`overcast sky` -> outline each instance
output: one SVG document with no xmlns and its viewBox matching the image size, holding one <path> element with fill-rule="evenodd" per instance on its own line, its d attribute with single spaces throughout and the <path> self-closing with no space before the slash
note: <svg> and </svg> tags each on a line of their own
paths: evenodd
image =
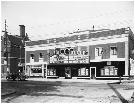
<svg viewBox="0 0 135 104">
<path fill-rule="evenodd" d="M 23 2 L 15 1 L 2 1 L 1 6 L 2 4 L 2 29 L 4 29 L 4 18 L 5 20 L 6 18 L 8 27 L 7 28 L 8 32 L 12 34 L 13 35 L 19 35 L 19 26 L 17 25 L 25 25 L 26 27 L 26 32 L 29 36 L 31 40 L 36 40 L 49 38 L 54 37 L 63 36 L 63 34 L 66 34 L 70 32 L 77 31 L 77 29 L 84 30 L 88 29 L 92 29 L 92 26 L 95 25 L 95 29 L 114 29 L 124 27 L 130 27 L 131 29 L 135 28 L 133 26 L 134 23 L 133 18 L 134 9 L 134 5 L 133 1 L 110 1 L 112 2 L 103 1 L 99 2 L 99 1 L 94 2 L 90 1 L 84 1 L 86 2 L 80 1 L 68 1 L 70 2 L 62 1 L 39 1 L 41 2 L 35 1 L 21 1 Z"/>
</svg>

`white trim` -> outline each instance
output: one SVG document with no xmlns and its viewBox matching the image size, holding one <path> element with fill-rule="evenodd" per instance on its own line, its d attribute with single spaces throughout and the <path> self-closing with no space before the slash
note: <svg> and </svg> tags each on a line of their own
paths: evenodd
<svg viewBox="0 0 135 104">
<path fill-rule="evenodd" d="M 36 45 L 30 46 L 26 46 L 25 49 L 27 51 L 44 50 L 53 49 L 55 49 L 55 47 L 68 47 L 69 45 L 73 47 L 78 46 L 88 46 L 92 45 L 105 44 L 112 43 L 123 42 L 128 41 L 128 37 L 127 39 L 128 34 L 123 34 L 121 35 L 116 35 L 105 37 L 94 38 L 81 40 L 70 41 L 64 42 L 55 43 L 45 44 Z M 70 44 L 67 44 L 68 43 Z M 57 44 L 59 45 L 56 45 Z"/>
<path fill-rule="evenodd" d="M 113 76 L 109 77 L 108 76 L 106 77 L 95 77 L 98 78 L 121 78 L 119 77 L 115 77 L 117 76 L 111 77 Z M 129 76 L 125 77 L 120 77 L 123 78 L 127 78 Z"/>
<path fill-rule="evenodd" d="M 47 62 L 35 62 L 31 63 L 26 63 L 26 65 L 38 65 L 47 64 Z"/>
<path fill-rule="evenodd" d="M 123 58 L 116 58 L 112 59 L 114 58 L 111 58 L 107 59 L 98 59 L 90 60 L 90 62 L 96 62 L 109 61 L 125 61 L 127 59 Z"/>
<path fill-rule="evenodd" d="M 96 77 L 96 67 L 90 67 L 90 79 L 91 77 L 91 68 L 95 68 L 95 79 Z"/>
<path fill-rule="evenodd" d="M 125 43 L 125 76 L 128 76 L 129 74 L 128 69 L 129 71 L 129 45 L 127 41 Z"/>
<path fill-rule="evenodd" d="M 17 57 L 7 57 L 10 58 L 19 58 Z M 2 57 L 0 58 L 6 59 L 6 57 Z"/>
</svg>

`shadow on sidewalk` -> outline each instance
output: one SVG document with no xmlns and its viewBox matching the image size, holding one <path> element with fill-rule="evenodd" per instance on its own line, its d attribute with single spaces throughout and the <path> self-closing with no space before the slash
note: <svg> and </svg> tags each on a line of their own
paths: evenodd
<svg viewBox="0 0 135 104">
<path fill-rule="evenodd" d="M 115 89 L 112 85 L 108 83 L 108 85 L 116 94 L 123 104 L 124 103 L 130 103 L 125 99 L 121 96 L 121 94 L 116 90 L 118 89 Z"/>
</svg>

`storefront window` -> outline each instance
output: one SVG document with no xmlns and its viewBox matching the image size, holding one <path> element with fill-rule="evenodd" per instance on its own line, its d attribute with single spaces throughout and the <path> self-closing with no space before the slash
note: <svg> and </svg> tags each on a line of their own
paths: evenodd
<svg viewBox="0 0 135 104">
<path fill-rule="evenodd" d="M 116 68 L 113 66 L 107 66 L 105 67 L 100 70 L 101 72 L 101 76 L 117 76 L 117 74 L 118 68 Z"/>
<path fill-rule="evenodd" d="M 57 75 L 56 74 L 56 69 L 52 68 L 48 69 L 48 75 L 53 76 Z"/>
<path fill-rule="evenodd" d="M 105 68 L 105 75 L 109 75 L 109 69 L 107 68 Z"/>
<path fill-rule="evenodd" d="M 104 75 L 104 69 L 101 69 L 101 75 Z"/>
<path fill-rule="evenodd" d="M 115 74 L 115 75 L 119 75 L 118 74 L 117 71 L 118 73 L 118 68 L 114 68 Z"/>
<path fill-rule="evenodd" d="M 88 76 L 88 69 L 84 68 L 80 68 L 79 70 L 78 68 L 78 76 Z"/>
<path fill-rule="evenodd" d="M 42 69 L 38 68 L 33 68 L 31 69 L 32 73 L 42 73 Z"/>
</svg>

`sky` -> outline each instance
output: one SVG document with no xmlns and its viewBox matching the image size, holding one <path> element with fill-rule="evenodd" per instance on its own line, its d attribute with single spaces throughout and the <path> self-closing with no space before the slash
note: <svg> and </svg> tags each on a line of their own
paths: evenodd
<svg viewBox="0 0 135 104">
<path fill-rule="evenodd" d="M 1 12 L 2 21 L 1 19 L 2 24 L 1 26 L 3 31 L 4 29 L 4 24 L 5 18 L 7 21 L 7 25 L 8 25 L 7 29 L 9 34 L 15 35 L 19 35 L 19 25 L 25 25 L 26 27 L 26 32 L 32 41 L 33 40 L 39 40 L 63 36 L 68 36 L 68 33 L 74 32 L 78 30 L 85 30 L 90 29 L 91 31 L 94 24 L 95 30 L 100 29 L 114 29 L 126 27 L 130 27 L 133 32 L 134 26 L 134 2 L 132 1 L 80 1 L 2 1 L 1 4 L 1 8 L 2 14 Z"/>
</svg>

